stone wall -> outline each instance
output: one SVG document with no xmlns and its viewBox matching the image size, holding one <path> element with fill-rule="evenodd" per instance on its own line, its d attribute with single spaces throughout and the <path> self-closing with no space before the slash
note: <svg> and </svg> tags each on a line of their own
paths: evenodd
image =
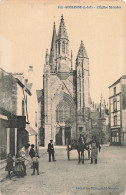
<svg viewBox="0 0 126 195">
<path fill-rule="evenodd" d="M 1 101 L 0 102 L 0 106 L 13 114 L 16 114 L 17 110 L 17 84 L 16 80 L 12 75 L 7 73 L 4 71 L 0 69 L 0 97 Z"/>
</svg>

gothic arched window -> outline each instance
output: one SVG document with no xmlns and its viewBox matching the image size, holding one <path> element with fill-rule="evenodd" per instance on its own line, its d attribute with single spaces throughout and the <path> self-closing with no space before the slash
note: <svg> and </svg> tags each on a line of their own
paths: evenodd
<svg viewBox="0 0 126 195">
<path fill-rule="evenodd" d="M 66 121 L 71 119 L 71 109 L 69 105 L 66 101 L 62 101 L 62 103 L 61 101 L 57 107 L 56 112 L 56 121 L 59 122 L 66 122 Z"/>
<path fill-rule="evenodd" d="M 60 42 L 58 42 L 58 52 L 60 55 Z"/>
<path fill-rule="evenodd" d="M 63 40 L 62 45 L 62 52 L 65 53 L 65 42 Z"/>
</svg>

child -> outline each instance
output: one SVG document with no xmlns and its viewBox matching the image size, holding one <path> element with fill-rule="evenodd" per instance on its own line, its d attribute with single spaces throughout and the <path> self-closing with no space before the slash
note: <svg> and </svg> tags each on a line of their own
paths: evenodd
<svg viewBox="0 0 126 195">
<path fill-rule="evenodd" d="M 33 157 L 33 174 L 31 175 L 35 175 L 35 168 L 37 171 L 38 176 L 39 174 L 39 159 L 38 161 L 39 156 L 37 152 L 35 155 L 35 157 Z"/>
<path fill-rule="evenodd" d="M 11 174 L 10 174 L 12 170 L 13 172 L 13 163 L 14 161 L 11 154 L 9 153 L 8 155 L 6 169 L 5 167 L 5 171 L 9 171 L 8 172 L 7 178 L 8 176 L 10 179 Z"/>
</svg>

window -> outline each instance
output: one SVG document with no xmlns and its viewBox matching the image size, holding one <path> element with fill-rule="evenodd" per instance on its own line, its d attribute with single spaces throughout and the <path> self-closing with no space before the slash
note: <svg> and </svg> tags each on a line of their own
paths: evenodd
<svg viewBox="0 0 126 195">
<path fill-rule="evenodd" d="M 115 143 L 119 143 L 119 133 L 117 131 L 113 131 L 115 132 L 112 132 L 112 142 Z"/>
<path fill-rule="evenodd" d="M 116 111 L 117 111 L 117 99 L 115 97 L 113 100 L 113 112 Z"/>
<path fill-rule="evenodd" d="M 60 42 L 58 42 L 58 52 L 60 55 Z"/>
<path fill-rule="evenodd" d="M 114 126 L 118 125 L 117 124 L 117 115 L 115 115 L 114 118 Z"/>
<path fill-rule="evenodd" d="M 63 108 L 61 108 L 57 110 L 56 113 L 56 118 L 57 122 L 66 122 L 66 120 L 70 118 L 70 109 L 68 108 L 69 109 Z"/>
<path fill-rule="evenodd" d="M 114 87 L 114 95 L 116 95 L 116 87 Z"/>
<path fill-rule="evenodd" d="M 59 122 L 66 122 L 71 120 L 71 111 L 70 107 L 67 102 L 63 101 L 62 102 L 61 101 L 57 107 L 56 114 L 56 121 Z"/>
<path fill-rule="evenodd" d="M 62 52 L 65 53 L 65 42 L 63 40 L 62 45 Z"/>
</svg>

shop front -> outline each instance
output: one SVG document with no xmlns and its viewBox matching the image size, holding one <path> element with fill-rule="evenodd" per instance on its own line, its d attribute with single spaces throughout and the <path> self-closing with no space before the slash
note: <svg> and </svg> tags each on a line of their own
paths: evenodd
<svg viewBox="0 0 126 195">
<path fill-rule="evenodd" d="M 111 145 L 121 145 L 121 138 L 120 129 L 111 129 Z"/>
<path fill-rule="evenodd" d="M 24 134 L 26 123 L 26 117 L 24 116 L 18 116 L 14 115 L 8 111 L 3 108 L 0 107 L 0 160 L 3 160 L 7 158 L 8 153 L 10 153 L 15 156 L 19 148 L 21 148 L 26 142 L 27 144 L 28 142 L 28 134 L 26 131 Z M 22 142 L 20 141 L 23 140 Z M 24 140 L 25 142 L 24 144 Z"/>
</svg>

